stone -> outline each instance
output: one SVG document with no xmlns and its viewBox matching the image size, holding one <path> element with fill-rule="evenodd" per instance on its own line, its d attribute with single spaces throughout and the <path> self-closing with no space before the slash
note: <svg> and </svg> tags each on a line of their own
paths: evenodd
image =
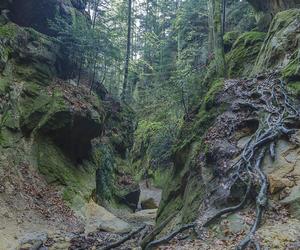
<svg viewBox="0 0 300 250">
<path fill-rule="evenodd" d="M 262 227 L 258 230 L 256 234 L 260 238 L 264 245 L 268 247 L 268 249 L 287 249 L 286 247 L 299 240 L 300 225 L 300 221 L 295 219 L 289 219 L 286 223 L 278 222 L 279 223 L 274 223 L 271 225 L 262 225 Z"/>
<path fill-rule="evenodd" d="M 220 229 L 223 235 L 226 236 L 233 234 L 237 234 L 243 231 L 246 231 L 249 227 L 245 222 L 242 216 L 238 214 L 232 214 L 228 216 L 220 222 Z"/>
<path fill-rule="evenodd" d="M 131 226 L 126 222 L 120 219 L 105 209 L 105 208 L 98 205 L 94 202 L 90 201 L 85 207 L 83 212 L 81 213 L 84 215 L 86 228 L 85 226 L 85 233 L 87 234 L 94 231 L 101 230 L 114 233 L 125 233 L 130 231 L 131 230 Z"/>
<path fill-rule="evenodd" d="M 287 187 L 291 187 L 295 184 L 287 178 L 279 178 L 275 175 L 270 175 L 268 176 L 269 184 L 269 190 L 270 194 L 274 194 L 282 190 Z"/>
<path fill-rule="evenodd" d="M 147 209 L 145 210 L 141 210 L 137 212 L 133 213 L 131 213 L 128 217 L 130 220 L 131 221 L 144 223 L 148 225 L 155 226 L 155 221 L 158 209 Z"/>
<path fill-rule="evenodd" d="M 289 206 L 288 207 L 289 211 L 294 218 L 300 219 L 300 186 L 295 186 L 290 190 L 290 194 L 282 200 L 280 202 L 281 204 Z"/>
<path fill-rule="evenodd" d="M 156 203 L 154 199 L 155 198 L 148 198 L 148 199 L 141 201 L 141 208 L 144 209 L 154 209 L 158 208 L 158 205 L 160 205 Z"/>
<path fill-rule="evenodd" d="M 158 188 L 153 187 L 150 185 L 149 185 L 148 181 L 142 181 L 140 184 L 141 196 L 140 194 L 139 201 L 139 207 L 142 209 L 154 209 L 158 208 L 161 200 L 162 190 Z"/>
</svg>

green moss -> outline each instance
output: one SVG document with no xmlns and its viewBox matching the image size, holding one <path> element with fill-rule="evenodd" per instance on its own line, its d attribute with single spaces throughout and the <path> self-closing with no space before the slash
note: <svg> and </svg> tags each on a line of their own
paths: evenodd
<svg viewBox="0 0 300 250">
<path fill-rule="evenodd" d="M 300 81 L 296 82 L 292 82 L 288 84 L 288 88 L 291 92 L 292 94 L 299 98 L 300 98 Z"/>
<path fill-rule="evenodd" d="M 290 61 L 287 66 L 283 69 L 282 74 L 285 80 L 290 81 L 295 81 L 300 80 L 300 55 L 299 51 L 296 51 L 293 55 Z"/>
<path fill-rule="evenodd" d="M 260 32 L 256 32 L 247 32 L 241 35 L 234 44 L 232 50 L 226 55 L 226 59 L 228 66 L 228 77 L 238 77 L 245 76 L 249 75 L 253 67 L 262 45 L 266 35 L 266 33 Z"/>
<path fill-rule="evenodd" d="M 157 131 L 161 129 L 163 125 L 162 124 L 161 122 L 142 120 L 141 120 L 138 125 L 138 127 L 135 133 L 135 138 L 139 140 L 142 140 L 147 138 L 145 137 L 150 137 L 154 135 L 158 132 Z"/>
<path fill-rule="evenodd" d="M 49 128 L 53 130 L 53 129 L 62 127 L 71 119 L 68 110 L 68 108 L 61 92 L 57 90 L 53 90 L 53 93 L 50 95 L 44 91 L 42 87 L 36 84 L 32 83 L 27 83 L 23 91 L 23 97 L 20 103 L 20 124 L 22 128 L 25 132 L 29 132 L 33 130 L 45 129 Z M 54 114 L 63 113 L 65 110 L 65 117 L 61 117 L 61 119 L 56 119 L 55 122 L 52 118 Z"/>
<path fill-rule="evenodd" d="M 95 178 L 96 166 L 91 162 L 84 162 L 81 166 L 76 164 L 66 157 L 63 151 L 55 145 L 51 139 L 44 137 L 36 137 L 36 139 L 33 151 L 35 156 L 36 156 L 38 168 L 41 174 L 43 174 L 48 183 L 55 183 L 63 187 L 63 198 L 67 201 L 74 207 L 78 207 L 77 203 L 80 199 L 82 204 L 89 199 L 92 192 L 95 188 Z"/>
<path fill-rule="evenodd" d="M 14 39 L 16 36 L 19 29 L 18 26 L 12 23 L 8 23 L 8 24 L 1 26 L 0 27 L 0 36 L 1 38 Z"/>
<path fill-rule="evenodd" d="M 208 146 L 203 141 L 203 137 L 208 129 L 210 128 L 219 114 L 225 111 L 227 107 L 227 103 L 217 104 L 218 93 L 220 93 L 224 86 L 224 79 L 217 79 L 211 83 L 201 104 L 198 112 L 193 119 L 185 122 L 181 130 L 177 145 L 173 148 L 173 156 L 174 166 L 172 174 L 167 178 L 162 200 L 158 215 L 158 221 L 162 221 L 175 211 L 181 210 L 181 222 L 186 223 L 192 221 L 197 217 L 199 206 L 203 198 L 205 190 L 203 181 L 200 181 L 199 168 L 197 171 L 197 163 L 200 152 L 205 152 Z"/>
<path fill-rule="evenodd" d="M 297 53 L 299 50 L 298 21 L 300 17 L 300 9 L 291 9 L 277 13 L 273 19 L 271 24 L 269 28 L 268 34 L 257 59 L 253 70 L 253 74 L 257 74 L 271 70 L 275 68 L 280 67 L 284 64 L 288 54 Z"/>
<path fill-rule="evenodd" d="M 223 105 L 216 105 L 216 98 L 222 90 L 224 86 L 224 79 L 217 79 L 211 83 L 210 87 L 207 92 L 202 101 L 201 106 L 197 114 L 193 120 L 185 123 L 182 128 L 178 139 L 179 143 L 173 148 L 174 156 L 177 151 L 189 151 L 188 146 L 195 141 L 199 140 L 206 130 L 210 127 L 217 116 L 226 109 L 226 105 L 222 104 Z"/>
<path fill-rule="evenodd" d="M 224 44 L 224 48 L 225 52 L 229 52 L 231 49 L 233 45 L 239 36 L 239 32 L 235 31 L 229 31 L 231 32 L 226 32 L 224 35 L 223 40 Z"/>
<path fill-rule="evenodd" d="M 155 187 L 162 188 L 162 190 L 165 186 L 168 179 L 171 174 L 171 169 L 173 169 L 169 166 L 165 169 L 164 169 L 156 171 L 153 172 L 153 184 Z"/>
<path fill-rule="evenodd" d="M 118 190 L 117 191 L 114 186 L 115 180 L 115 159 L 112 148 L 108 145 L 98 145 L 96 149 L 94 151 L 94 161 L 97 162 L 99 167 L 97 171 L 96 178 L 97 186 L 96 193 L 97 201 L 100 202 L 107 201 L 109 202 L 113 200 L 114 196 Z"/>
<path fill-rule="evenodd" d="M 205 110 L 208 110 L 212 108 L 215 104 L 217 94 L 224 88 L 224 79 L 218 79 L 214 81 L 213 82 L 209 90 L 206 94 L 204 98 L 204 102 Z"/>
<path fill-rule="evenodd" d="M 0 95 L 3 94 L 4 94 L 9 90 L 9 86 L 10 80 L 9 78 L 1 77 L 0 75 Z"/>
</svg>

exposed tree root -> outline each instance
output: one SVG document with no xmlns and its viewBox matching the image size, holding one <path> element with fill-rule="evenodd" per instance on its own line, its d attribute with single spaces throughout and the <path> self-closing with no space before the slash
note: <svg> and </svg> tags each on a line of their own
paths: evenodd
<svg viewBox="0 0 300 250">
<path fill-rule="evenodd" d="M 208 226 L 223 215 L 239 210 L 246 204 L 251 190 L 258 190 L 256 193 L 256 217 L 250 231 L 242 241 L 237 246 L 236 250 L 243 250 L 252 244 L 258 250 L 260 249 L 260 245 L 254 238 L 256 232 L 259 227 L 265 209 L 266 209 L 268 198 L 268 180 L 264 172 L 261 168 L 262 162 L 267 152 L 274 161 L 276 153 L 275 148 L 276 142 L 282 135 L 289 136 L 296 131 L 287 127 L 288 121 L 299 121 L 299 113 L 296 108 L 292 105 L 285 89 L 284 84 L 281 80 L 274 79 L 274 75 L 270 75 L 270 77 L 264 82 L 268 85 L 257 85 L 257 89 L 252 92 L 260 99 L 250 103 L 254 110 L 261 110 L 265 116 L 260 118 L 260 127 L 245 146 L 241 154 L 240 159 L 237 163 L 232 166 L 227 174 L 230 187 L 234 186 L 239 181 L 245 184 L 246 191 L 241 199 L 240 203 L 234 206 L 222 209 L 202 224 L 202 228 Z M 195 228 L 197 223 L 183 225 L 179 228 L 168 235 L 157 240 L 150 242 L 145 249 L 149 249 L 168 242 L 178 234 L 188 229 Z"/>
<path fill-rule="evenodd" d="M 128 235 L 113 243 L 104 247 L 98 248 L 98 250 L 107 250 L 114 249 L 119 246 L 121 245 L 132 238 L 135 235 L 141 231 L 146 227 L 146 225 L 142 225 L 142 226 L 135 230 L 134 230 L 128 234 Z"/>
<path fill-rule="evenodd" d="M 194 228 L 196 225 L 196 223 L 190 223 L 192 224 L 188 224 L 181 226 L 181 227 L 174 231 L 170 234 L 157 240 L 155 240 L 149 243 L 145 248 L 145 250 L 149 250 L 154 248 L 155 247 L 168 242 L 172 239 L 177 235 L 180 233 L 192 228 Z"/>
<path fill-rule="evenodd" d="M 286 127 L 286 120 L 291 119 L 295 121 L 299 119 L 299 114 L 297 110 L 290 102 L 282 81 L 278 84 L 273 80 L 271 88 L 271 93 L 264 89 L 259 89 L 258 85 L 257 90 L 265 104 L 264 109 L 267 114 L 266 118 L 260 120 L 260 127 L 246 145 L 243 151 L 239 162 L 230 170 L 231 174 L 230 178 L 234 180 L 231 185 L 232 187 L 239 179 L 245 184 L 245 178 L 248 178 L 247 190 L 241 201 L 237 206 L 226 208 L 220 211 L 215 215 L 204 223 L 203 227 L 208 225 L 217 218 L 224 214 L 235 211 L 242 207 L 244 205 L 252 185 L 252 184 L 257 183 L 259 190 L 256 197 L 256 217 L 250 231 L 243 241 L 237 246 L 237 250 L 243 250 L 252 243 L 256 249 L 260 249 L 259 244 L 255 241 L 254 236 L 261 222 L 262 216 L 267 204 L 268 179 L 261 168 L 261 164 L 267 152 L 267 146 L 271 158 L 275 160 L 275 142 L 283 135 L 289 135 L 295 131 Z M 266 97 L 270 95 L 270 99 Z"/>
<path fill-rule="evenodd" d="M 162 230 L 172 219 L 176 216 L 177 212 L 172 214 L 171 215 L 157 226 L 155 227 L 153 231 L 148 234 L 141 242 L 140 245 L 142 249 L 146 249 L 145 248 L 149 243 L 149 242 L 153 241 L 153 240 Z"/>
</svg>

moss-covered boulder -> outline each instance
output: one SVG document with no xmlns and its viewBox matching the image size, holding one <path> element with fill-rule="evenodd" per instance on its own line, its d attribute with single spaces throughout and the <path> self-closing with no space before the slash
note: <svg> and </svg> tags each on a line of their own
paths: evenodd
<svg viewBox="0 0 300 250">
<path fill-rule="evenodd" d="M 231 50 L 226 56 L 227 63 L 228 69 L 228 76 L 233 78 L 234 77 L 238 77 L 245 76 L 249 75 L 252 70 L 253 66 L 258 55 L 265 38 L 266 34 L 262 32 L 257 32 L 251 31 L 253 32 L 247 32 L 238 37 L 237 41 L 233 45 Z"/>
</svg>

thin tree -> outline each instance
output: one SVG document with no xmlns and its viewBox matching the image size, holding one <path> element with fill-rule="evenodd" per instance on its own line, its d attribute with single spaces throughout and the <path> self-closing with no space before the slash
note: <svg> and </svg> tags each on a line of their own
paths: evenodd
<svg viewBox="0 0 300 250">
<path fill-rule="evenodd" d="M 220 77 L 224 77 L 226 73 L 225 68 L 226 70 L 225 61 L 224 47 L 223 40 L 223 35 L 222 14 L 222 6 L 223 1 L 221 0 L 210 0 L 210 7 L 213 8 L 209 11 L 212 11 L 213 23 L 212 28 L 213 26 L 213 43 L 214 61 L 214 65 L 216 74 Z"/>
<path fill-rule="evenodd" d="M 126 54 L 124 71 L 124 75 L 123 88 L 121 97 L 123 101 L 126 100 L 127 96 L 128 81 L 129 63 L 130 59 L 131 41 L 131 33 L 132 13 L 132 0 L 128 0 L 128 22 L 127 41 L 127 45 Z"/>
</svg>

